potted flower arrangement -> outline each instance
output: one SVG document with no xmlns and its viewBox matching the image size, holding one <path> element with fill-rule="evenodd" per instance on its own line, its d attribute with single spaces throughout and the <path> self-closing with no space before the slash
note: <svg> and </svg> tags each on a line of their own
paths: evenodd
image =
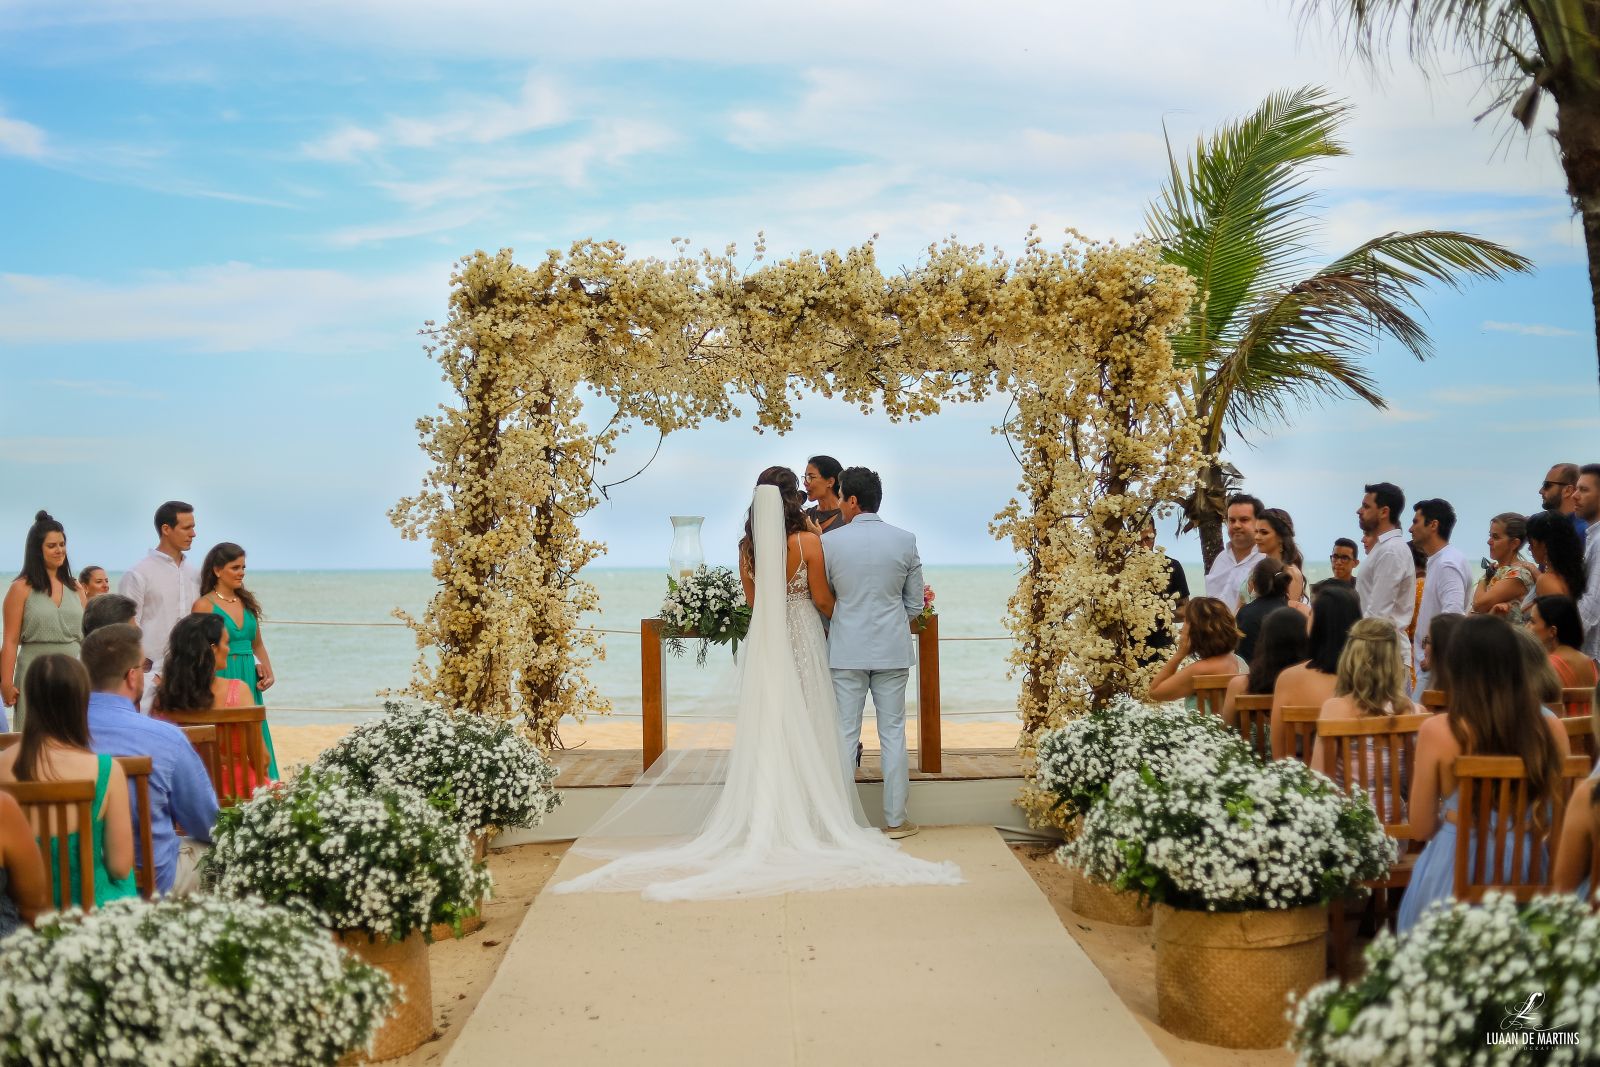
<svg viewBox="0 0 1600 1067">
<path fill-rule="evenodd" d="M 1105 797 L 1116 774 L 1145 767 L 1159 777 L 1173 758 L 1190 758 L 1198 754 L 1240 751 L 1243 742 L 1214 716 L 1156 708 L 1126 696 L 1119 696 L 1106 708 L 1041 735 L 1036 754 L 1036 781 L 1039 789 L 1055 796 L 1054 806 L 1064 812 L 1069 821 L 1086 815 L 1094 804 Z M 1085 918 L 1119 925 L 1142 926 L 1152 923 L 1151 905 L 1136 891 L 1117 888 L 1070 863 L 1073 910 Z M 1060 851 L 1056 858 L 1067 862 Z"/>
<path fill-rule="evenodd" d="M 1180 1037 L 1237 1049 L 1281 1046 L 1288 1034 L 1285 1003 L 1324 977 L 1328 902 L 1386 871 L 1396 850 L 1364 796 L 1343 794 L 1332 782 L 1296 761 L 1260 762 L 1241 745 L 1239 749 L 1197 753 L 1169 761 L 1159 777 L 1146 767 L 1117 773 L 1104 799 L 1089 809 L 1078 836 L 1062 847 L 1062 859 L 1119 888 L 1136 890 L 1155 903 L 1158 1008 L 1161 1025 Z"/>
<path fill-rule="evenodd" d="M 19 930 L 0 946 L 0 1066 L 97 1063 L 103 1067 L 153 1067 L 157 1065 L 228 1064 L 243 1067 L 323 1067 L 368 1044 L 390 1006 L 394 991 L 384 973 L 340 949 L 310 917 L 261 901 L 201 896 L 150 904 L 137 900 L 116 901 L 88 913 L 70 911 L 43 918 L 36 931 Z"/>
<path fill-rule="evenodd" d="M 386 701 L 384 717 L 356 726 L 316 760 L 317 769 L 341 771 L 350 782 L 368 790 L 384 785 L 408 787 L 424 795 L 472 839 L 477 860 L 484 859 L 489 833 L 500 828 L 537 826 L 562 800 L 552 785 L 558 770 L 529 739 L 510 722 L 488 716 L 466 714 L 415 701 Z M 432 932 L 436 939 L 482 926 L 481 912 L 464 918 L 455 932 L 444 926 Z"/>
<path fill-rule="evenodd" d="M 1600 917 L 1575 896 L 1545 896 L 1520 907 L 1509 894 L 1488 894 L 1480 906 L 1452 903 L 1434 907 L 1404 937 L 1382 932 L 1366 950 L 1366 976 L 1345 986 L 1334 980 L 1314 987 L 1295 1008 L 1293 1045 L 1305 1067 L 1397 1067 L 1414 1063 L 1571 1064 L 1594 1061 L 1591 1043 L 1600 1032 Z"/>
<path fill-rule="evenodd" d="M 452 924 L 475 911 L 478 900 L 489 890 L 489 876 L 459 826 L 416 790 L 385 784 L 366 789 L 337 771 L 306 768 L 291 781 L 258 791 L 252 801 L 221 812 L 207 863 L 214 874 L 219 895 L 255 896 L 306 915 L 332 931 L 349 950 L 386 972 L 400 989 L 399 1006 L 373 1042 L 372 1059 L 390 1058 L 413 1049 L 433 1033 L 431 986 L 426 949 L 435 922 Z"/>
<path fill-rule="evenodd" d="M 697 665 L 704 666 L 710 644 L 731 644 L 734 652 L 747 633 L 751 617 L 751 609 L 745 602 L 742 582 L 731 569 L 724 567 L 708 568 L 702 565 L 681 581 L 668 578 L 669 590 L 660 610 L 668 650 L 677 656 L 685 652 L 684 638 L 698 638 Z"/>
</svg>

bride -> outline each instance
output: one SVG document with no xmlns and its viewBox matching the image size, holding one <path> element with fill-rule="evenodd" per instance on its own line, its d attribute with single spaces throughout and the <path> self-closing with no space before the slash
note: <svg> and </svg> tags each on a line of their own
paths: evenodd
<svg viewBox="0 0 1600 1067">
<path fill-rule="evenodd" d="M 773 466 L 759 476 L 741 550 L 741 569 L 753 611 L 748 636 L 740 648 L 737 716 L 732 750 L 683 750 L 664 755 L 572 851 L 611 858 L 605 865 L 551 887 L 553 892 L 641 891 L 647 901 L 700 900 L 858 887 L 961 884 L 963 878 L 954 863 L 925 861 L 908 855 L 865 821 L 852 780 L 848 785 L 840 767 L 837 715 L 819 609 L 831 610 L 820 540 L 801 513 L 804 499 L 792 470 Z"/>
</svg>

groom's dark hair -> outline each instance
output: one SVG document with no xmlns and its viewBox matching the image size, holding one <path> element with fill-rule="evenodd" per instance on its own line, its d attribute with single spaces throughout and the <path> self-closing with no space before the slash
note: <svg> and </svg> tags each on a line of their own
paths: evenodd
<svg viewBox="0 0 1600 1067">
<path fill-rule="evenodd" d="M 866 468 L 857 466 L 844 469 L 839 478 L 839 494 L 842 499 L 855 498 L 862 512 L 875 513 L 879 510 L 882 499 L 882 488 L 881 481 L 877 473 Z"/>
</svg>

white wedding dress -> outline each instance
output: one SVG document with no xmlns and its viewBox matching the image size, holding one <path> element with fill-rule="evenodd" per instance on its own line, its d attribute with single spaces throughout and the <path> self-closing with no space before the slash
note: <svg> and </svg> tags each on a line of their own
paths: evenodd
<svg viewBox="0 0 1600 1067">
<path fill-rule="evenodd" d="M 825 636 L 810 594 L 805 562 L 786 583 L 787 541 L 781 499 L 775 486 L 757 486 L 753 506 L 755 593 L 750 629 L 739 655 L 739 701 L 732 749 L 669 751 L 572 850 L 578 853 L 611 857 L 603 866 L 552 886 L 552 892 L 635 891 L 655 901 L 716 899 L 875 886 L 954 885 L 964 881 L 956 864 L 915 859 L 865 821 L 853 786 L 845 783 Z"/>
</svg>

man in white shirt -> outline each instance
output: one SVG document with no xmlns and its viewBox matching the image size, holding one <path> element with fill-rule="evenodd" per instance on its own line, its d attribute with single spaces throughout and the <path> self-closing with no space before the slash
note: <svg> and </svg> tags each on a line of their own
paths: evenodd
<svg viewBox="0 0 1600 1067">
<path fill-rule="evenodd" d="M 1469 559 L 1458 549 L 1449 543 L 1457 518 L 1452 506 L 1444 499 L 1428 499 L 1414 504 L 1414 515 L 1410 530 L 1411 539 L 1428 558 L 1422 598 L 1416 614 L 1416 626 L 1412 643 L 1413 665 L 1422 663 L 1422 651 L 1432 619 L 1440 614 L 1467 613 L 1473 584 Z M 1417 698 L 1428 685 L 1420 670 L 1414 680 L 1412 695 Z"/>
<path fill-rule="evenodd" d="M 179 501 L 168 501 L 157 509 L 154 519 L 159 538 L 158 546 L 130 568 L 119 580 L 118 592 L 134 602 L 150 674 L 140 704 L 141 710 L 148 713 L 153 699 L 169 635 L 176 623 L 190 613 L 199 595 L 200 575 L 185 555 L 195 538 L 195 523 L 192 505 Z"/>
<path fill-rule="evenodd" d="M 1574 496 L 1575 514 L 1587 523 L 1585 557 L 1586 587 L 1579 601 L 1579 612 L 1584 629 L 1583 652 L 1592 658 L 1600 657 L 1600 464 L 1585 464 L 1578 474 Z"/>
<path fill-rule="evenodd" d="M 1205 576 L 1206 595 L 1222 601 L 1231 612 L 1237 609 L 1244 584 L 1263 555 L 1256 546 L 1255 530 L 1262 508 L 1261 500 L 1246 494 L 1236 494 L 1227 500 L 1226 519 L 1229 542 L 1212 563 Z"/>
<path fill-rule="evenodd" d="M 1404 637 L 1415 607 L 1415 567 L 1411 551 L 1395 517 L 1403 512 L 1405 503 L 1403 490 L 1389 482 L 1365 485 L 1363 500 L 1357 514 L 1363 533 L 1375 535 L 1376 540 L 1357 576 L 1357 591 L 1361 601 L 1363 617 L 1386 619 L 1394 625 L 1400 637 L 1402 656 L 1409 668 L 1413 662 L 1412 646 Z"/>
</svg>

